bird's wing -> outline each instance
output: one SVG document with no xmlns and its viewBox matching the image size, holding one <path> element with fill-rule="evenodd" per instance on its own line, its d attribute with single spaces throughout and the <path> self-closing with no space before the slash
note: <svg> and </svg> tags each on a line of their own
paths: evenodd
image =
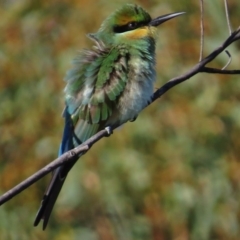
<svg viewBox="0 0 240 240">
<path fill-rule="evenodd" d="M 62 141 L 59 151 L 59 156 L 85 141 L 102 128 L 106 126 L 104 125 L 112 114 L 118 98 L 124 90 L 127 81 L 128 69 L 128 52 L 123 49 L 113 48 L 106 50 L 84 51 L 74 62 L 74 68 L 67 73 L 66 80 L 67 84 L 65 89 L 66 97 L 66 108 L 64 112 L 65 124 Z M 37 226 L 41 219 L 43 219 L 43 229 L 45 229 L 54 205 L 57 198 L 68 173 L 80 156 L 76 156 L 76 158 L 60 167 L 55 170 L 51 181 L 45 193 L 39 210 L 35 219 L 34 226 Z"/>
<path fill-rule="evenodd" d="M 101 123 L 107 120 L 111 116 L 113 111 L 115 108 L 118 98 L 125 88 L 128 77 L 128 58 L 129 60 L 128 52 L 123 48 L 112 48 L 111 50 L 105 51 L 101 51 L 102 54 L 96 55 L 100 53 L 91 51 L 85 52 L 84 61 L 82 55 L 79 59 L 75 60 L 76 67 L 71 70 L 67 75 L 67 85 L 65 90 L 66 94 L 66 102 L 73 120 L 74 126 L 76 128 L 78 120 L 83 120 L 92 125 Z M 77 67 L 83 61 L 88 63 L 83 71 L 82 69 L 78 69 Z M 80 134 L 75 130 L 76 135 L 80 138 Z"/>
</svg>

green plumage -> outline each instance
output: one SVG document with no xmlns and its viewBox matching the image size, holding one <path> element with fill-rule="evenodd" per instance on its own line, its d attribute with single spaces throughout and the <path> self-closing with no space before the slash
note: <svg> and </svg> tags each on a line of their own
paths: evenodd
<svg viewBox="0 0 240 240">
<path fill-rule="evenodd" d="M 75 125 L 79 121 L 84 120 L 91 124 L 100 124 L 107 120 L 111 115 L 116 104 L 116 100 L 124 90 L 127 82 L 129 70 L 128 69 L 128 65 L 129 53 L 124 45 L 110 48 L 99 49 L 96 51 L 83 51 L 80 55 L 74 62 L 74 68 L 67 73 L 66 79 L 67 85 L 65 90 L 66 94 L 66 103 L 68 107 L 74 123 Z M 75 130 L 76 135 L 80 138 L 80 134 Z"/>
</svg>

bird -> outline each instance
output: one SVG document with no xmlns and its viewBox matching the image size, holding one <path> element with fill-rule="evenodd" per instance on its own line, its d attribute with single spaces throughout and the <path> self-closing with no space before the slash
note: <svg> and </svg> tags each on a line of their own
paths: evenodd
<svg viewBox="0 0 240 240">
<path fill-rule="evenodd" d="M 63 135 L 58 154 L 59 156 L 79 145 L 104 128 L 115 128 L 129 121 L 134 121 L 143 108 L 144 108 L 150 103 L 154 88 L 154 84 L 156 77 L 155 62 L 155 53 L 157 37 L 157 27 L 163 23 L 169 20 L 185 13 L 186 12 L 177 12 L 164 15 L 152 19 L 148 12 L 144 10 L 141 6 L 134 4 L 125 4 L 105 19 L 96 33 L 91 33 L 87 35 L 94 43 L 91 49 L 81 51 L 74 60 L 72 69 L 68 71 L 65 78 L 66 84 L 64 91 L 65 99 L 65 108 L 63 112 L 63 116 L 65 120 Z M 43 223 L 43 231 L 46 227 L 54 205 L 69 172 L 81 155 L 77 155 L 72 161 L 66 163 L 54 170 L 51 181 L 44 195 L 39 209 L 34 222 L 34 226 L 37 226 L 42 219 Z"/>
</svg>

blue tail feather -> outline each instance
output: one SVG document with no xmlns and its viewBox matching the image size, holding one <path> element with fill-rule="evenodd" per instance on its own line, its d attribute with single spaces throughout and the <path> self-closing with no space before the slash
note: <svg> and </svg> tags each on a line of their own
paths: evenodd
<svg viewBox="0 0 240 240">
<path fill-rule="evenodd" d="M 50 183 L 43 197 L 40 208 L 39 209 L 34 222 L 34 226 L 38 225 L 41 219 L 43 219 L 43 230 L 46 228 L 48 221 L 54 205 L 63 185 L 65 180 L 68 173 L 75 163 L 77 161 L 78 157 L 76 155 L 76 158 L 60 167 L 56 169 L 53 173 L 53 175 Z M 68 151 L 74 148 L 73 141 L 73 137 L 74 133 L 73 128 L 71 117 L 68 111 L 67 106 L 64 111 L 63 115 L 65 119 L 65 126 L 64 128 L 62 141 L 60 146 L 58 156 L 59 154 L 59 156 Z"/>
</svg>

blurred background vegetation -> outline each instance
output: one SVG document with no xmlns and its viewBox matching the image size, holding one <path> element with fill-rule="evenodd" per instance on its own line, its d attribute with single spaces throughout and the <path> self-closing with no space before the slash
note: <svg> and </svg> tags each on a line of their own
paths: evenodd
<svg viewBox="0 0 240 240">
<path fill-rule="evenodd" d="M 0 209 L 0 239 L 63 240 L 67 239 L 96 240 L 159 240 L 168 239 L 183 240 L 187 239 L 200 240 L 236 240 L 240 238 L 240 82 L 239 76 L 199 74 L 190 80 L 174 88 L 140 114 L 136 122 L 128 123 L 109 138 L 104 139 L 94 146 L 76 165 L 69 175 L 55 207 L 47 229 L 43 232 L 40 227 L 34 228 L 33 223 L 41 198 L 50 179 L 50 175 L 39 181 L 5 204 Z M 77 51 L 92 45 L 86 34 L 97 30 L 104 18 L 127 1 L 85 0 L 60 1 L 48 0 L 1 0 L 0 5 L 0 153 L 0 194 L 5 192 L 56 158 L 62 133 L 63 123 L 61 113 L 64 106 L 63 93 L 65 72 L 71 67 L 71 61 L 76 55 Z M 156 88 L 175 76 L 182 74 L 193 66 L 199 59 L 199 1 L 151 0 L 140 0 L 133 2 L 141 5 L 154 17 L 171 12 L 186 10 L 187 14 L 160 26 L 159 42 L 157 48 L 157 77 Z M 205 13 L 206 41 L 204 51 L 205 56 L 227 38 L 228 34 L 223 1 L 213 0 L 205 2 Z M 228 0 L 232 25 L 235 30 L 240 24 L 239 16 L 240 3 L 236 0 Z M 230 69 L 240 69 L 240 43 L 229 47 L 233 59 Z M 229 59 L 223 54 L 211 65 L 221 68 Z"/>
</svg>

